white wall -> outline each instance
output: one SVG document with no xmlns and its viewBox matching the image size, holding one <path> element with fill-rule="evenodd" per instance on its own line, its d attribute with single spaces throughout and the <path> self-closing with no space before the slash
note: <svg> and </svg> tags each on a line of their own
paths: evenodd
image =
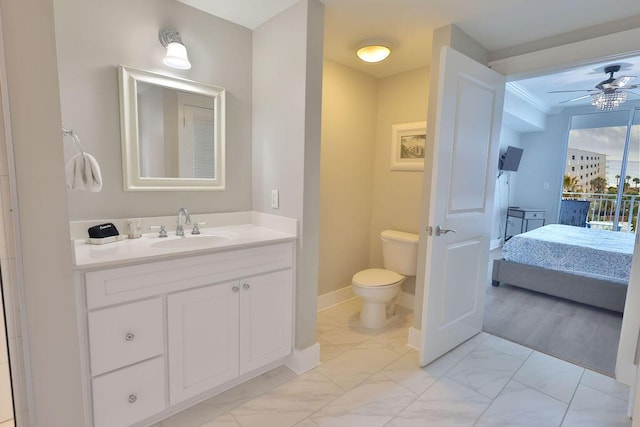
<svg viewBox="0 0 640 427">
<path fill-rule="evenodd" d="M 195 213 L 247 210 L 251 209 L 251 129 L 252 79 L 252 33 L 248 29 L 202 12 L 173 0 L 109 0 L 55 0 L 55 26 L 63 126 L 77 130 L 85 150 L 96 157 L 101 166 L 104 184 L 102 193 L 68 192 L 69 220 L 168 215 L 175 214 L 181 206 Z M 227 88 L 226 106 L 227 178 L 225 191 L 203 192 L 123 192 L 121 157 L 117 65 L 119 64 L 208 83 Z M 165 67 L 161 61 L 166 51 L 158 41 L 158 31 L 164 27 L 179 31 L 188 50 L 193 69 L 181 71 Z M 67 150 L 72 143 L 66 140 Z M 59 143 L 58 137 L 50 142 Z"/>
<path fill-rule="evenodd" d="M 513 194 L 512 205 L 546 209 L 546 223 L 557 223 L 566 155 L 566 139 L 568 134 L 569 118 L 569 113 L 561 113 L 548 116 L 546 129 L 542 132 L 526 133 L 521 136 L 521 146 L 524 150 L 519 169 L 516 173 L 517 181 L 511 188 Z"/>
<path fill-rule="evenodd" d="M 12 130 L 11 134 L 14 148 L 20 230 L 18 247 L 23 269 L 15 274 L 22 277 L 26 308 L 34 406 L 29 409 L 37 426 L 86 426 L 82 402 L 78 335 L 76 331 L 75 298 L 65 188 L 63 151 L 61 141 L 61 119 L 55 44 L 53 2 L 49 0 L 23 0 L 1 2 L 2 21 Z"/>
<path fill-rule="evenodd" d="M 377 80 L 371 76 L 344 66 L 325 58 L 323 70 L 321 173 L 320 221 L 319 295 L 351 285 L 351 279 L 354 273 L 369 267 L 374 164 L 376 134 L 377 98 Z"/>
<path fill-rule="evenodd" d="M 296 323 L 296 348 L 302 349 L 315 344 L 315 332 L 318 277 L 318 254 L 321 104 L 322 90 L 322 51 L 324 6 L 315 0 L 302 0 L 254 30 L 253 39 L 253 210 L 280 215 L 301 220 L 297 256 Z M 271 189 L 280 191 L 280 209 L 271 209 Z"/>
<path fill-rule="evenodd" d="M 506 215 L 508 206 L 516 206 L 513 202 L 515 199 L 515 190 L 517 186 L 517 180 L 518 172 L 503 172 L 497 179 L 495 193 L 494 216 L 492 232 L 492 242 L 496 242 L 504 238 L 506 219 Z M 521 147 L 521 134 L 509 128 L 503 126 L 501 131 L 500 148 L 501 153 L 505 152 L 508 146 Z"/>
</svg>

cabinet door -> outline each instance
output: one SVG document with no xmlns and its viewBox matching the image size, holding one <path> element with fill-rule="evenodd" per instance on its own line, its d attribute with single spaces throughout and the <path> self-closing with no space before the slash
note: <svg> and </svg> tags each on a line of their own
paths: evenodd
<svg viewBox="0 0 640 427">
<path fill-rule="evenodd" d="M 286 270 L 278 272 L 257 276 L 241 281 L 240 304 L 240 370 L 242 374 L 291 354 L 292 332 L 292 316 L 293 306 L 292 301 L 293 289 L 292 270 Z"/>
<path fill-rule="evenodd" d="M 238 376 L 239 298 L 238 284 L 234 282 L 221 284 L 178 293 L 167 296 L 168 316 L 168 338 L 170 402 L 175 404 L 213 388 Z"/>
</svg>

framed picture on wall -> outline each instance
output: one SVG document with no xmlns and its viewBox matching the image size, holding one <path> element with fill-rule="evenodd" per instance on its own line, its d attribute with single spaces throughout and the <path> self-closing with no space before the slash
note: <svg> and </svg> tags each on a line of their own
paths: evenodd
<svg viewBox="0 0 640 427">
<path fill-rule="evenodd" d="M 426 122 L 412 122 L 392 125 L 392 132 L 391 155 L 390 169 L 394 170 L 419 171 L 424 170 L 424 162 L 426 139 Z"/>
</svg>

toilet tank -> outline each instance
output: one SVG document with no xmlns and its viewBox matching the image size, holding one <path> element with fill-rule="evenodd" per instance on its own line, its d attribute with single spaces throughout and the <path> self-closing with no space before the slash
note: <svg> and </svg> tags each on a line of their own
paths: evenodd
<svg viewBox="0 0 640 427">
<path fill-rule="evenodd" d="M 382 245 L 384 264 L 384 268 L 406 276 L 415 276 L 416 273 L 419 236 L 416 234 L 391 230 L 384 230 L 381 234 Z"/>
</svg>

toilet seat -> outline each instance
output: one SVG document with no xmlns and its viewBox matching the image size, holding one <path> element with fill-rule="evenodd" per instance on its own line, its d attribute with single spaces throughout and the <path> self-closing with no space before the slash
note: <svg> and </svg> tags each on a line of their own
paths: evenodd
<svg viewBox="0 0 640 427">
<path fill-rule="evenodd" d="M 384 269 L 373 268 L 361 271 L 355 274 L 352 279 L 353 285 L 364 287 L 381 287 L 394 285 L 401 281 L 406 277 L 393 271 Z"/>
</svg>

